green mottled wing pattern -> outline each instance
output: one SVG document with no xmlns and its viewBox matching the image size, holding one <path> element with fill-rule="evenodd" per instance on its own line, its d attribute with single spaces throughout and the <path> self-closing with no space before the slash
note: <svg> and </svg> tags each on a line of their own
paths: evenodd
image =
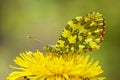
<svg viewBox="0 0 120 80">
<path fill-rule="evenodd" d="M 53 51 L 60 54 L 75 53 L 81 54 L 84 53 L 91 51 L 93 51 L 99 49 L 100 44 L 103 40 L 104 39 L 104 35 L 105 31 L 104 30 L 105 26 L 105 22 L 103 16 L 103 15 L 98 12 L 96 13 L 97 12 L 93 12 L 83 17 L 78 17 L 74 18 L 68 22 L 59 38 L 59 39 L 56 44 L 55 47 L 50 47 L 50 46 L 47 48 L 51 48 L 47 50 Z"/>
</svg>

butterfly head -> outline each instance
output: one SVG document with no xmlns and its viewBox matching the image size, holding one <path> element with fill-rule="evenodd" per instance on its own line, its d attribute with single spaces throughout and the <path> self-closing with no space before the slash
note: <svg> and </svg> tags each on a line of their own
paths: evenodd
<svg viewBox="0 0 120 80">
<path fill-rule="evenodd" d="M 55 52 L 55 50 L 53 46 L 47 45 L 46 46 L 45 45 L 43 49 L 47 52 L 50 53 L 51 52 Z"/>
</svg>

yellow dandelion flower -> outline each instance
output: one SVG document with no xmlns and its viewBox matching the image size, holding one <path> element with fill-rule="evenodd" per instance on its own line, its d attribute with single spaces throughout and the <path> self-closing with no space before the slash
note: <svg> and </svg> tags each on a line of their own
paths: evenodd
<svg viewBox="0 0 120 80">
<path fill-rule="evenodd" d="M 99 77 L 100 74 L 103 73 L 102 67 L 98 65 L 99 63 L 97 60 L 96 63 L 93 59 L 89 61 L 89 56 L 75 56 L 69 57 L 71 56 L 66 57 L 60 56 L 56 56 L 52 54 L 49 54 L 45 55 L 39 51 L 35 52 L 30 52 L 20 53 L 20 56 L 15 58 L 14 62 L 20 67 L 16 67 L 12 66 L 11 67 L 16 70 L 9 74 L 9 77 L 8 75 L 7 80 L 25 80 L 25 78 L 31 80 L 103 80 L 106 78 L 102 77 Z"/>
</svg>

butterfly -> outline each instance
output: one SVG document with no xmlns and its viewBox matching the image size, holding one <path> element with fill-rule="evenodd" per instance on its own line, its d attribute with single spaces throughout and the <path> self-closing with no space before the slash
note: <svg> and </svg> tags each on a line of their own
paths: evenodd
<svg viewBox="0 0 120 80">
<path fill-rule="evenodd" d="M 52 52 L 56 53 L 61 54 L 76 53 L 81 54 L 91 51 L 93 51 L 99 49 L 100 45 L 104 38 L 105 28 L 105 22 L 104 18 L 102 14 L 98 12 L 94 12 L 87 14 L 88 15 L 82 17 L 80 16 L 81 17 L 76 17 L 70 20 L 65 27 L 59 38 L 59 39 L 54 46 L 50 46 L 48 45 L 44 47 L 44 50 L 47 52 Z"/>
</svg>

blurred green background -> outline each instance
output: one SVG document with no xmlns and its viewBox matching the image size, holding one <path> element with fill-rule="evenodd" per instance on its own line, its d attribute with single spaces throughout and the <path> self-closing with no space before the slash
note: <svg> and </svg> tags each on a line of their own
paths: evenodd
<svg viewBox="0 0 120 80">
<path fill-rule="evenodd" d="M 120 0 L 0 0 L 0 64 L 0 80 L 5 80 L 6 76 L 13 70 L 9 68 L 9 64 L 14 64 L 13 61 L 14 57 L 19 55 L 20 52 L 29 51 L 34 51 L 38 50 L 43 51 L 42 47 L 47 44 L 55 44 L 61 32 L 67 23 L 70 19 L 79 16 L 83 16 L 90 12 L 96 11 L 101 12 L 104 16 L 106 20 L 106 30 L 105 39 L 102 44 L 100 49 L 97 51 L 92 52 L 90 55 L 96 59 L 94 60 L 99 60 L 104 71 L 105 72 L 101 75 L 107 77 L 107 80 L 119 80 L 120 78 L 120 61 L 120 55 L 119 51 L 120 47 L 120 19 L 120 9 L 119 11 L 120 5 Z M 29 39 L 25 37 L 27 36 L 31 36 L 34 38 L 33 39 Z M 37 39 L 41 41 L 41 42 L 34 40 Z"/>
</svg>

